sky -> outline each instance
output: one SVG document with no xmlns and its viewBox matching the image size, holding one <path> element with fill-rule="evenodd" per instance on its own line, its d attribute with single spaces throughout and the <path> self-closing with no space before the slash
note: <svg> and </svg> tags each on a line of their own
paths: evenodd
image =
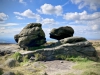
<svg viewBox="0 0 100 75">
<path fill-rule="evenodd" d="M 14 35 L 19 33 L 28 23 L 33 23 L 35 22 L 40 23 L 42 24 L 42 28 L 44 31 L 47 39 L 50 39 L 49 36 L 50 31 L 54 28 L 57 28 L 63 26 L 71 26 L 74 30 L 75 31 L 74 36 L 78 36 L 85 37 L 87 39 L 100 39 L 100 0 L 0 0 L 0 41 L 4 40 L 9 38 L 14 39 Z"/>
</svg>

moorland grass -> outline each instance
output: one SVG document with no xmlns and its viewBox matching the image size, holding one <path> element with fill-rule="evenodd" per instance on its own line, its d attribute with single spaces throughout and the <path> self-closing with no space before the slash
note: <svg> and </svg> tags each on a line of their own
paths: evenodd
<svg viewBox="0 0 100 75">
<path fill-rule="evenodd" d="M 83 73 L 80 75 L 100 75 L 100 62 L 96 62 L 89 60 L 84 62 L 82 61 L 80 62 L 78 61 L 76 66 L 73 66 L 73 69 L 78 70 L 83 70 Z"/>
</svg>

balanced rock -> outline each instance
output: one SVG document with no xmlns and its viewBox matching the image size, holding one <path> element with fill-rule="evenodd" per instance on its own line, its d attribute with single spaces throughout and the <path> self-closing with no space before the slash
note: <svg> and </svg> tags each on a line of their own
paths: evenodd
<svg viewBox="0 0 100 75">
<path fill-rule="evenodd" d="M 20 33 L 14 36 L 15 41 L 19 43 L 17 44 L 22 48 L 30 47 L 39 46 L 45 43 L 46 43 L 45 33 L 44 32 L 41 27 L 42 25 L 39 23 L 31 23 L 29 24 L 24 28 L 23 29 Z"/>
<path fill-rule="evenodd" d="M 74 32 L 73 28 L 69 26 L 64 26 L 66 27 L 62 27 L 55 29 L 55 28 L 51 30 L 50 34 L 50 38 L 56 39 L 59 40 L 69 37 L 73 36 Z"/>
</svg>

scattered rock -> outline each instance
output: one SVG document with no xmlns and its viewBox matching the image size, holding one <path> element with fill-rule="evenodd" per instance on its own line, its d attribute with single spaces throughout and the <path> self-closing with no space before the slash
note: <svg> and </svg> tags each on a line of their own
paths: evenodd
<svg viewBox="0 0 100 75">
<path fill-rule="evenodd" d="M 73 28 L 69 26 L 64 26 L 66 27 L 62 27 L 55 29 L 55 28 L 51 30 L 50 34 L 50 38 L 56 39 L 59 40 L 69 37 L 73 36 L 74 32 L 74 29 Z"/>
<path fill-rule="evenodd" d="M 5 72 L 1 75 L 15 75 L 15 73 L 8 71 L 9 72 Z"/>
<path fill-rule="evenodd" d="M 0 55 L 2 56 L 8 54 L 14 53 L 20 50 L 20 47 L 16 44 L 1 44 L 0 47 Z"/>
<path fill-rule="evenodd" d="M 60 63 L 65 63 L 62 61 L 60 61 Z"/>
<path fill-rule="evenodd" d="M 45 43 L 46 43 L 45 33 L 44 32 L 41 27 L 42 25 L 39 23 L 31 23 L 29 24 L 18 34 L 14 36 L 15 41 L 19 43 L 18 44 L 21 48 L 25 48 L 30 47 L 39 46 Z"/>
<path fill-rule="evenodd" d="M 9 67 L 15 67 L 16 65 L 16 60 L 12 58 L 9 58 L 9 59 L 5 61 L 5 65 Z"/>
</svg>

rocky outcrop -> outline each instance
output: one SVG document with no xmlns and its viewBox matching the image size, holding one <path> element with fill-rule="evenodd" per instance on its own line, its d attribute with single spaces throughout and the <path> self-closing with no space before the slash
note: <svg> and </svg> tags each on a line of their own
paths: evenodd
<svg viewBox="0 0 100 75">
<path fill-rule="evenodd" d="M 16 65 L 16 60 L 12 58 L 9 59 L 5 61 L 5 65 L 8 67 L 15 67 Z"/>
<path fill-rule="evenodd" d="M 55 29 L 55 28 L 51 30 L 50 34 L 50 38 L 56 39 L 59 40 L 69 37 L 73 36 L 74 32 L 73 28 L 69 26 L 64 26 L 66 27 L 62 27 Z"/>
<path fill-rule="evenodd" d="M 91 57 L 97 57 L 96 54 L 96 52 L 94 48 L 93 48 L 91 43 L 84 38 L 82 37 L 71 37 L 63 39 L 58 42 L 56 42 L 52 44 L 47 46 L 47 48 L 40 49 L 33 51 L 24 53 L 23 51 L 22 53 L 23 55 L 27 55 L 31 56 L 29 55 L 35 56 L 36 54 L 40 54 L 37 56 L 40 56 L 40 61 L 42 56 L 45 60 L 51 60 L 56 59 L 56 56 L 61 55 L 68 57 L 66 56 L 72 56 L 76 57 L 76 56 Z"/>
<path fill-rule="evenodd" d="M 39 46 L 45 43 L 46 43 L 45 33 L 44 32 L 41 27 L 42 25 L 39 23 L 31 23 L 29 24 L 24 28 L 23 29 L 20 33 L 14 36 L 15 41 L 19 43 L 18 44 L 21 48 L 30 47 Z"/>
</svg>

